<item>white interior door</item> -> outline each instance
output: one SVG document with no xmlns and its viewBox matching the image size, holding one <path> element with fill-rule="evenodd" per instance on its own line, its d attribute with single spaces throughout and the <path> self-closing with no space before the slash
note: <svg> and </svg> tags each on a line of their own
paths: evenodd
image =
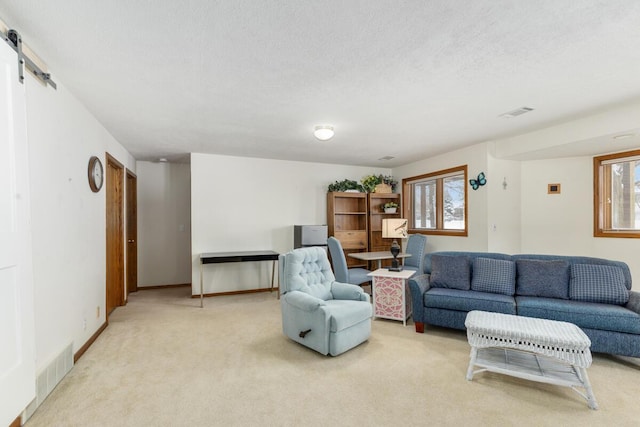
<svg viewBox="0 0 640 427">
<path fill-rule="evenodd" d="M 35 347 L 33 279 L 31 257 L 31 244 L 28 169 L 28 156 L 26 130 L 25 89 L 18 81 L 17 55 L 4 41 L 0 41 L 0 349 L 0 426 L 8 426 L 35 397 Z"/>
</svg>

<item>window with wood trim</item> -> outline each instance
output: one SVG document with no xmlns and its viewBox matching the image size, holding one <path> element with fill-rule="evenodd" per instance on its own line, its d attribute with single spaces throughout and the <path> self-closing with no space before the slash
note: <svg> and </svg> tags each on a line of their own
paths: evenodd
<svg viewBox="0 0 640 427">
<path fill-rule="evenodd" d="M 467 165 L 403 179 L 404 216 L 409 220 L 409 233 L 467 236 Z"/>
<path fill-rule="evenodd" d="M 617 237 L 640 238 L 640 150 L 626 152 L 594 157 L 594 237 Z"/>
</svg>

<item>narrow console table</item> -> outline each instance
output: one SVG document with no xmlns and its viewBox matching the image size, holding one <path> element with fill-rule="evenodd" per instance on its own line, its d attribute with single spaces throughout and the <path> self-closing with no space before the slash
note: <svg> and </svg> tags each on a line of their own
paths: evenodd
<svg viewBox="0 0 640 427">
<path fill-rule="evenodd" d="M 274 278 L 276 263 L 280 254 L 274 251 L 266 250 L 264 251 L 252 251 L 230 252 L 200 253 L 200 295 L 201 309 L 203 306 L 203 300 L 204 296 L 203 289 L 203 264 L 209 264 L 240 262 L 269 261 L 272 261 L 271 287 L 269 291 L 273 291 L 274 283 Z"/>
</svg>

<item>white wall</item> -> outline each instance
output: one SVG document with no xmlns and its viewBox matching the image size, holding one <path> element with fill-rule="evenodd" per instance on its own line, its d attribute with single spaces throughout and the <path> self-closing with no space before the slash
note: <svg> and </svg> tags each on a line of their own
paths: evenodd
<svg viewBox="0 0 640 427">
<path fill-rule="evenodd" d="M 491 252 L 514 253 L 520 252 L 522 227 L 521 220 L 521 162 L 497 159 L 489 153 L 487 169 L 491 176 L 491 185 L 487 185 L 487 205 L 488 211 L 487 220 L 488 240 L 487 251 Z"/>
<path fill-rule="evenodd" d="M 68 344 L 73 342 L 74 351 L 79 350 L 105 321 L 105 238 L 105 188 L 96 194 L 90 190 L 87 177 L 88 160 L 93 155 L 99 156 L 106 169 L 105 152 L 108 152 L 128 168 L 135 171 L 134 159 L 56 78 L 57 90 L 43 86 L 30 77 L 26 77 L 27 117 L 32 216 L 36 346 L 37 357 L 36 370 L 41 369 Z"/>
<path fill-rule="evenodd" d="M 390 170 L 361 167 L 200 154 L 191 154 L 192 244 L 192 278 L 193 294 L 199 294 L 200 274 L 199 254 L 205 252 L 256 250 L 273 250 L 283 253 L 293 249 L 293 224 L 326 224 L 326 195 L 328 185 L 337 180 L 348 179 L 359 180 L 367 174 L 390 174 Z M 267 286 L 270 281 L 270 262 L 208 265 L 204 267 L 204 293 L 211 293 L 253 289 Z"/>
<path fill-rule="evenodd" d="M 597 238 L 593 236 L 593 157 L 570 158 L 529 161 L 522 162 L 522 252 L 593 256 L 627 262 L 635 279 L 634 289 L 640 289 L 640 259 L 637 254 L 640 253 L 640 240 L 627 238 Z M 561 183 L 561 194 L 547 194 L 548 183 Z"/>
<path fill-rule="evenodd" d="M 483 143 L 419 161 L 393 169 L 393 176 L 401 183 L 402 179 L 468 164 L 468 179 L 474 178 L 481 172 L 485 173 L 487 180 L 487 184 L 475 191 L 468 186 L 468 237 L 452 236 L 437 236 L 431 235 L 427 236 L 427 251 L 457 250 L 484 251 L 488 250 L 488 194 L 491 189 L 501 185 L 502 178 L 494 177 L 488 167 L 487 144 Z"/>
<path fill-rule="evenodd" d="M 522 162 L 522 251 L 532 253 L 564 254 L 583 255 L 589 256 L 593 254 L 593 198 L 592 163 L 591 158 L 583 157 Z M 548 194 L 549 183 L 561 183 L 561 194 Z"/>
<path fill-rule="evenodd" d="M 138 189 L 138 287 L 191 283 L 191 202 L 190 165 L 181 163 L 155 163 L 144 161 L 137 161 Z"/>
</svg>

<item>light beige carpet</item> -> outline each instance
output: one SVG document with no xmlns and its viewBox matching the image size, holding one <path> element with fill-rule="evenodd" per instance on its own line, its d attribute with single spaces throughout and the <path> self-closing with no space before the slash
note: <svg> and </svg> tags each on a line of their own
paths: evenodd
<svg viewBox="0 0 640 427">
<path fill-rule="evenodd" d="M 204 310 L 199 308 L 199 300 L 189 298 L 190 288 L 141 291 L 131 295 L 127 306 L 114 310 L 108 327 L 27 423 L 28 427 L 47 426 L 370 426 L 437 425 L 537 426 L 546 425 L 640 425 L 640 360 L 597 355 L 588 371 L 600 409 L 596 411 L 588 409 L 586 401 L 569 388 L 541 384 L 490 373 L 478 373 L 471 382 L 465 380 L 469 349 L 464 331 L 427 327 L 425 334 L 415 334 L 413 326 L 387 320 L 374 320 L 372 335 L 368 342 L 335 358 L 321 355 L 291 341 L 282 335 L 279 302 L 274 294 L 268 293 L 206 298 Z"/>
</svg>

